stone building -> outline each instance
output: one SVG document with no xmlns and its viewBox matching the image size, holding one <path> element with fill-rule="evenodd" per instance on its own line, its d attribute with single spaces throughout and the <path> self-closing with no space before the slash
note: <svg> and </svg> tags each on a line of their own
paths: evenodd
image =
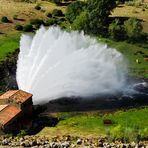
<svg viewBox="0 0 148 148">
<path fill-rule="evenodd" d="M 9 133 L 17 131 L 20 129 L 25 128 L 27 128 L 31 126 L 31 119 L 33 108 L 32 98 L 32 94 L 26 92 L 21 90 L 12 90 L 8 91 L 0 96 L 0 130 L 6 133 Z"/>
</svg>

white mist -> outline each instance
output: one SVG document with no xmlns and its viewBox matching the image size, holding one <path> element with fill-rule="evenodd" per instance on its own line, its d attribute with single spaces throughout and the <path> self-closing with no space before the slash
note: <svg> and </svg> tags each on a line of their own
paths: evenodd
<svg viewBox="0 0 148 148">
<path fill-rule="evenodd" d="M 52 99 L 63 97 L 69 97 L 73 96 L 88 97 L 95 96 L 104 93 L 113 93 L 120 90 L 124 87 L 126 67 L 122 54 L 112 48 L 108 48 L 107 45 L 98 43 L 95 39 L 78 32 L 68 32 L 64 31 L 57 27 L 51 27 L 47 30 L 42 26 L 37 32 L 33 38 L 26 35 L 22 35 L 20 43 L 20 51 L 18 59 L 17 70 L 17 82 L 20 89 L 27 91 L 33 94 L 33 100 L 34 104 L 43 102 L 47 102 Z"/>
</svg>

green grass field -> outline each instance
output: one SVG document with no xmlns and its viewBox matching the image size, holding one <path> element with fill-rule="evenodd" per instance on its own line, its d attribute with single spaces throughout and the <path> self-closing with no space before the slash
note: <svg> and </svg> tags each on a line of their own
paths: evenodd
<svg viewBox="0 0 148 148">
<path fill-rule="evenodd" d="M 148 62 L 145 57 L 148 56 L 148 45 L 147 43 L 135 44 L 131 44 L 124 41 L 125 42 L 118 42 L 107 39 L 100 39 L 100 40 L 98 39 L 99 43 L 100 42 L 106 43 L 109 47 L 117 48 L 116 49 L 123 54 L 127 62 L 129 71 L 129 74 L 134 76 L 143 77 L 148 77 Z M 136 59 L 138 59 L 139 63 L 136 62 Z"/>
<path fill-rule="evenodd" d="M 9 54 L 15 51 L 16 48 L 19 48 L 19 41 L 20 35 L 18 34 L 9 34 L 11 35 L 0 36 L 0 62 L 4 61 L 5 60 L 6 60 L 8 54 Z"/>
<path fill-rule="evenodd" d="M 42 128 L 44 129 L 37 134 L 39 135 L 43 135 L 56 136 L 65 135 L 69 134 L 74 136 L 89 137 L 94 136 L 92 137 L 97 137 L 101 135 L 109 135 L 113 138 L 125 138 L 125 137 L 129 140 L 134 140 L 138 134 L 142 137 L 148 137 L 148 107 L 144 107 L 146 108 L 136 109 L 132 109 L 125 111 L 118 111 L 114 113 L 106 114 L 101 114 L 96 112 L 82 113 L 57 113 L 55 116 L 62 120 L 54 127 L 48 127 Z M 108 119 L 112 121 L 113 124 L 109 125 L 104 125 L 103 122 L 104 119 Z"/>
</svg>

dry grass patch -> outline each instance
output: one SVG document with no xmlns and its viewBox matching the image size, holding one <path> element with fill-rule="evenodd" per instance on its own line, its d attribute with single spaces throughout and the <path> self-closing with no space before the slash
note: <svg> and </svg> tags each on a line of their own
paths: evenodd
<svg viewBox="0 0 148 148">
<path fill-rule="evenodd" d="M 116 7 L 112 13 L 112 16 L 127 17 L 135 17 L 143 21 L 143 31 L 148 33 L 148 9 L 143 9 L 145 10 L 144 12 L 142 7 L 136 8 L 138 7 L 132 6 L 121 5 L 118 7 Z"/>
<path fill-rule="evenodd" d="M 0 22 L 0 32 L 4 33 L 8 33 L 9 32 L 14 31 L 14 26 L 17 24 L 24 24 L 28 23 L 30 19 L 37 19 L 35 18 L 46 20 L 47 18 L 46 14 L 47 12 L 51 12 L 54 9 L 61 9 L 63 12 L 65 9 L 64 5 L 63 7 L 56 6 L 55 4 L 45 1 L 38 0 L 36 3 L 17 2 L 16 2 L 12 0 L 0 0 L 0 20 L 2 16 L 7 16 L 10 21 L 12 21 L 12 23 L 8 23 L 8 24 Z M 37 10 L 36 11 L 35 6 L 39 4 L 41 6 L 41 10 Z M 15 16 L 18 19 L 14 19 Z"/>
</svg>

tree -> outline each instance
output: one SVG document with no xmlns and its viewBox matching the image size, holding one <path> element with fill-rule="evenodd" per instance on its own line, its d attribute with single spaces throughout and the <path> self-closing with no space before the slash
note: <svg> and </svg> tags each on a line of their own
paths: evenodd
<svg viewBox="0 0 148 148">
<path fill-rule="evenodd" d="M 108 30 L 109 30 L 110 37 L 115 40 L 120 40 L 124 38 L 124 31 L 122 25 L 120 23 L 119 19 L 115 19 L 109 26 Z"/>
<path fill-rule="evenodd" d="M 111 12 L 116 6 L 116 1 L 114 0 L 88 0 L 88 8 L 87 6 L 88 12 L 88 21 L 89 23 L 87 25 L 87 31 L 92 31 L 90 32 L 97 35 L 100 34 L 104 34 L 104 31 L 107 30 L 108 24 L 108 18 Z"/>
<path fill-rule="evenodd" d="M 139 39 L 141 36 L 143 27 L 142 26 L 141 22 L 135 18 L 132 18 L 128 19 L 128 20 L 124 22 L 124 27 L 127 35 L 129 39 L 133 41 Z"/>
<path fill-rule="evenodd" d="M 72 25 L 72 29 L 77 30 L 84 30 L 85 32 L 86 28 L 85 30 L 86 26 L 87 22 L 86 24 L 87 21 L 88 15 L 87 11 L 84 11 L 82 12 L 81 13 L 79 16 L 77 16 Z"/>
<path fill-rule="evenodd" d="M 66 14 L 65 15 L 69 22 L 71 23 L 75 20 L 78 15 L 80 15 L 81 12 L 84 11 L 86 4 L 86 3 L 81 1 L 77 1 L 75 2 L 74 2 L 69 5 L 68 6 L 66 10 Z"/>
</svg>

